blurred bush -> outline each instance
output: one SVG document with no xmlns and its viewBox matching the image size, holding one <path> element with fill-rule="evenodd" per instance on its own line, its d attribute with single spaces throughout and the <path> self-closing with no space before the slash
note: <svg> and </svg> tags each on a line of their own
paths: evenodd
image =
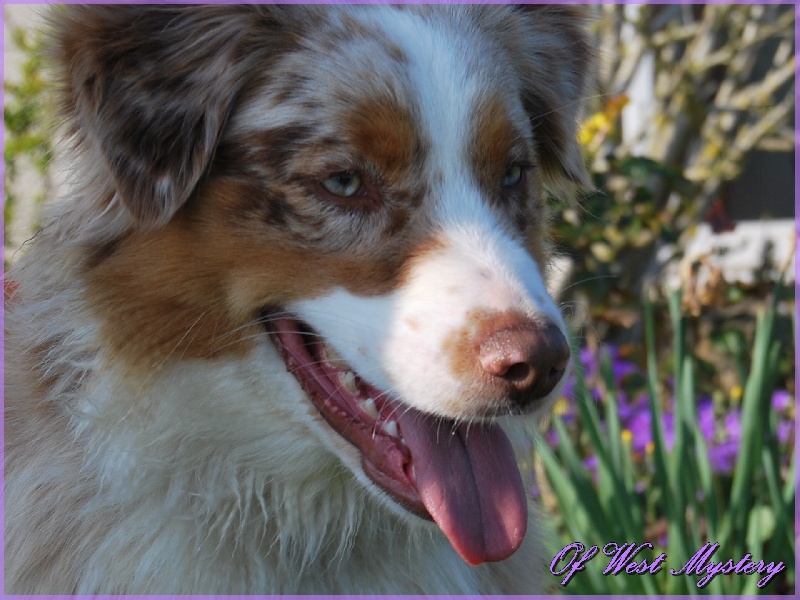
<svg viewBox="0 0 800 600">
<path fill-rule="evenodd" d="M 4 265 L 8 265 L 21 244 L 32 236 L 37 227 L 41 205 L 53 188 L 52 175 L 50 168 L 52 156 L 51 128 L 53 111 L 49 104 L 48 83 L 43 74 L 41 49 L 43 37 L 39 31 L 20 28 L 14 28 L 11 34 L 11 53 L 6 47 L 6 61 L 11 56 L 20 56 L 19 64 L 20 70 L 19 77 L 11 81 L 7 76 L 4 82 L 4 124 L 5 128 L 4 147 L 4 238 L 5 242 Z"/>
<path fill-rule="evenodd" d="M 681 258 L 683 247 L 700 222 L 708 221 L 716 231 L 731 228 L 719 201 L 724 185 L 736 179 L 754 150 L 794 151 L 794 6 L 722 4 L 704 5 L 651 5 L 629 6 L 597 5 L 595 30 L 601 52 L 600 91 L 581 133 L 596 190 L 576 204 L 560 203 L 554 238 L 573 263 L 562 300 L 591 308 L 592 314 L 576 315 L 589 319 L 602 335 L 642 323 L 637 316 L 644 290 L 663 279 L 664 265 Z"/>
</svg>

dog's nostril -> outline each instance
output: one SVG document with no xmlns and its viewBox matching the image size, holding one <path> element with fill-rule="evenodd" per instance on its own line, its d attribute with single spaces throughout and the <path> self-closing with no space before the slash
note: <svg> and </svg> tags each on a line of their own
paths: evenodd
<svg viewBox="0 0 800 600">
<path fill-rule="evenodd" d="M 570 356 L 569 345 L 560 330 L 554 325 L 550 324 L 542 326 L 527 321 L 491 332 L 479 343 L 479 361 L 484 372 L 511 385 L 514 390 L 512 396 L 520 405 L 524 405 L 536 399 L 544 397 L 552 391 L 564 375 Z"/>
<path fill-rule="evenodd" d="M 515 364 L 510 365 L 502 377 L 510 381 L 524 383 L 531 375 L 531 367 L 526 363 L 515 363 Z"/>
</svg>

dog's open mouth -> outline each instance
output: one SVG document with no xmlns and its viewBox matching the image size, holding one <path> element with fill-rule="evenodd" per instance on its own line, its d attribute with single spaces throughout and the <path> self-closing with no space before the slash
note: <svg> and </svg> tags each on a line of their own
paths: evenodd
<svg viewBox="0 0 800 600">
<path fill-rule="evenodd" d="M 511 555 L 521 544 L 527 528 L 527 500 L 510 442 L 498 425 L 484 422 L 465 424 L 427 415 L 404 405 L 371 386 L 334 356 L 332 351 L 310 327 L 292 318 L 280 318 L 271 322 L 273 338 L 287 366 L 330 426 L 362 453 L 362 469 L 373 481 L 409 511 L 435 521 L 464 560 L 473 566 L 488 561 L 499 561 Z"/>
</svg>

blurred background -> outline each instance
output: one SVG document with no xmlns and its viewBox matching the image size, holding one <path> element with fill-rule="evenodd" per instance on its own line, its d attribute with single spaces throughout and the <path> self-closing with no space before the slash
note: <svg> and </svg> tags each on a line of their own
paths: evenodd
<svg viewBox="0 0 800 600">
<path fill-rule="evenodd" d="M 701 587 L 697 577 L 674 577 L 666 571 L 642 577 L 605 577 L 591 567 L 572 579 L 566 593 L 791 594 L 795 584 L 795 264 L 795 9 L 793 5 L 593 5 L 591 26 L 600 59 L 596 93 L 588 101 L 580 136 L 596 190 L 573 202 L 555 198 L 554 240 L 559 253 L 552 266 L 553 288 L 573 329 L 577 368 L 526 465 L 539 476 L 532 492 L 552 515 L 559 541 L 596 544 L 650 541 L 655 547 L 648 559 L 667 551 L 670 566 L 683 564 L 706 542 L 722 544 L 713 560 L 741 559 L 748 552 L 757 560 L 784 562 L 785 569 L 764 584 L 760 576 L 720 575 Z M 5 136 L 4 159 L 4 265 L 8 268 L 38 225 L 42 201 L 59 193 L 61 177 L 52 155 L 53 110 L 48 104 L 48 80 L 40 58 L 39 6 L 5 5 L 4 10 Z"/>
</svg>

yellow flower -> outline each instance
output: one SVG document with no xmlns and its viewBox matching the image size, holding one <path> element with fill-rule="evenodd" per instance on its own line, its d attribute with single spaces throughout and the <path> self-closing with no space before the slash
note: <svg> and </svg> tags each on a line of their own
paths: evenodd
<svg viewBox="0 0 800 600">
<path fill-rule="evenodd" d="M 584 146 L 588 146 L 595 138 L 599 134 L 604 135 L 613 128 L 615 122 L 619 117 L 622 110 L 629 101 L 627 94 L 619 94 L 619 95 L 611 97 L 601 111 L 593 114 L 584 121 L 580 128 L 579 137 L 580 143 Z"/>
<path fill-rule="evenodd" d="M 557 416 L 561 416 L 565 415 L 568 411 L 568 403 L 566 398 L 562 396 L 556 400 L 553 407 L 553 411 Z"/>
<path fill-rule="evenodd" d="M 592 141 L 599 132 L 607 130 L 611 126 L 611 122 L 606 114 L 602 112 L 596 113 L 587 119 L 580 128 L 579 139 L 581 145 L 586 146 Z"/>
</svg>

